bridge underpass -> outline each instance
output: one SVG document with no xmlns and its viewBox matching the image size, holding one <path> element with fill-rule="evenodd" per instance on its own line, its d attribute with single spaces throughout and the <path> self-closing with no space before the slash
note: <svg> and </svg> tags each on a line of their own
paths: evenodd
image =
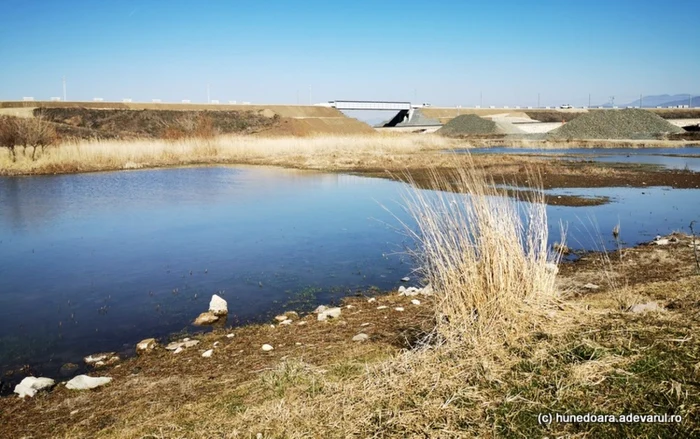
<svg viewBox="0 0 700 439">
<path fill-rule="evenodd" d="M 396 111 L 396 115 L 388 122 L 383 125 L 383 127 L 395 127 L 400 124 L 410 123 L 413 119 L 417 109 L 423 106 L 416 105 L 412 105 L 411 102 L 372 101 L 361 101 L 335 100 L 322 105 L 331 107 L 343 111 L 357 111 L 361 110 L 370 111 Z"/>
</svg>

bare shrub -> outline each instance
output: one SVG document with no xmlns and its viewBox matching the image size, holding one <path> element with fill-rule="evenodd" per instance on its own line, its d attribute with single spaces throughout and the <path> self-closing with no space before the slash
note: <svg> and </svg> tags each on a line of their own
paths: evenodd
<svg viewBox="0 0 700 439">
<path fill-rule="evenodd" d="M 16 158 L 16 147 L 20 146 L 25 149 L 31 146 L 32 150 L 31 160 L 36 159 L 36 154 L 37 148 L 41 148 L 42 153 L 47 146 L 55 144 L 58 138 L 56 131 L 51 124 L 40 118 L 26 118 L 4 117 L 0 119 L 0 145 L 9 149 L 14 161 Z"/>
</svg>

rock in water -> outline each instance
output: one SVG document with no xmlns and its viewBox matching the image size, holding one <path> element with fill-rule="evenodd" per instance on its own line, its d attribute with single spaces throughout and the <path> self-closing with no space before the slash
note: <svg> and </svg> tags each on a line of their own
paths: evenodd
<svg viewBox="0 0 700 439">
<path fill-rule="evenodd" d="M 110 382 L 114 379 L 110 377 L 92 377 L 85 375 L 78 375 L 66 383 L 66 388 L 73 390 L 84 390 L 97 388 Z"/>
<path fill-rule="evenodd" d="M 39 378 L 31 377 L 31 376 L 23 379 L 19 384 L 15 386 L 14 393 L 18 394 L 20 398 L 24 398 L 26 396 L 33 397 L 37 392 L 42 390 L 49 389 L 55 385 L 55 381 L 52 379 L 43 377 Z"/>
<path fill-rule="evenodd" d="M 216 322 L 219 320 L 219 316 L 218 316 L 211 312 L 204 312 L 199 315 L 192 324 L 199 326 L 208 325 Z"/>
<path fill-rule="evenodd" d="M 214 293 L 210 302 L 209 307 L 209 312 L 216 316 L 222 316 L 227 315 L 228 312 L 227 303 L 224 299 Z"/>
<path fill-rule="evenodd" d="M 143 340 L 136 345 L 136 349 L 137 353 L 141 353 L 154 350 L 157 344 L 156 340 L 153 338 L 149 338 Z"/>
</svg>

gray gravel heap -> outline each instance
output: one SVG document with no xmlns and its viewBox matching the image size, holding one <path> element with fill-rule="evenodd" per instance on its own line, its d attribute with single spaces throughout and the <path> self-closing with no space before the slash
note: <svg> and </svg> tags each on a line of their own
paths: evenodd
<svg viewBox="0 0 700 439">
<path fill-rule="evenodd" d="M 416 109 L 410 121 L 406 122 L 402 122 L 396 125 L 398 127 L 423 126 L 437 126 L 441 125 L 439 121 L 435 119 L 429 118 L 424 115 L 420 109 Z"/>
<path fill-rule="evenodd" d="M 649 111 L 640 109 L 625 109 L 621 110 L 596 110 L 586 113 L 550 132 L 547 137 L 554 139 L 655 139 L 667 133 L 682 133 L 683 129 L 668 122 L 659 116 Z"/>
<path fill-rule="evenodd" d="M 455 117 L 436 132 L 446 136 L 455 136 L 475 134 L 487 135 L 490 134 L 517 134 L 523 132 L 512 124 L 504 121 L 494 121 L 482 118 L 473 114 L 466 114 Z"/>
</svg>

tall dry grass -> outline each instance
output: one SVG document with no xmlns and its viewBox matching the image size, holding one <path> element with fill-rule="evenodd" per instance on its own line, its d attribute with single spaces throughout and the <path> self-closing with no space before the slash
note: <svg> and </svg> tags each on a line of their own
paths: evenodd
<svg viewBox="0 0 700 439">
<path fill-rule="evenodd" d="M 421 274 L 437 294 L 436 320 L 440 333 L 449 337 L 462 334 L 480 335 L 495 328 L 504 329 L 503 322 L 512 328 L 529 321 L 532 316 L 543 310 L 556 296 L 554 264 L 558 263 L 561 256 L 559 252 L 550 252 L 548 245 L 548 228 L 545 199 L 536 175 L 531 175 L 534 190 L 528 191 L 526 200 L 518 201 L 508 197 L 505 190 L 496 186 L 483 170 L 479 170 L 469 157 L 467 166 L 457 166 L 451 174 L 433 172 L 431 181 L 433 192 L 410 189 L 406 196 L 406 204 L 417 225 L 417 229 L 409 232 L 418 244 L 415 254 Z"/>
<path fill-rule="evenodd" d="M 190 138 L 170 140 L 137 140 L 131 141 L 117 140 L 83 141 L 64 143 L 48 149 L 33 161 L 28 148 L 16 147 L 16 159 L 7 151 L 0 151 L 0 175 L 40 174 L 45 173 L 65 173 L 200 164 L 237 163 L 265 164 L 320 169 L 333 169 L 333 163 L 344 164 L 351 163 L 360 156 L 378 159 L 390 157 L 394 154 L 406 154 L 428 149 L 437 150 L 451 147 L 454 143 L 448 139 L 430 135 L 387 135 L 295 137 L 268 138 L 264 137 L 227 135 L 210 138 Z"/>
</svg>

